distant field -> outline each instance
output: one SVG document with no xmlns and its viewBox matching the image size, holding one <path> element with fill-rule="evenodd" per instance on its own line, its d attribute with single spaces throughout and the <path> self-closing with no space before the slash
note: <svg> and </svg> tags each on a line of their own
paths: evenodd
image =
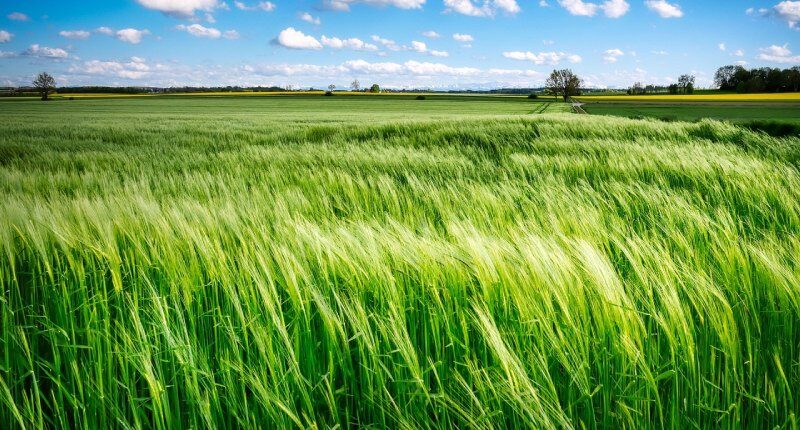
<svg viewBox="0 0 800 430">
<path fill-rule="evenodd" d="M 634 101 L 637 102 L 789 102 L 800 103 L 800 93 L 773 93 L 771 94 L 706 94 L 684 95 L 649 95 L 631 96 L 627 95 L 611 96 L 583 96 L 575 98 L 585 102 L 618 102 L 622 103 Z"/>
<path fill-rule="evenodd" d="M 720 105 L 696 105 L 691 103 L 658 105 L 641 103 L 591 103 L 583 107 L 588 113 L 595 115 L 610 115 L 630 117 L 647 117 L 671 120 L 693 121 L 704 118 L 731 121 L 739 123 L 748 123 L 754 121 L 777 121 L 791 123 L 800 125 L 800 104 L 778 106 L 742 104 L 738 106 Z"/>
<path fill-rule="evenodd" d="M 567 429 L 795 429 L 800 411 L 800 138 L 778 139 L 721 121 L 667 122 L 563 113 L 569 106 L 508 97 L 356 97 L 156 97 L 0 102 L 0 428 L 61 429 Z"/>
</svg>

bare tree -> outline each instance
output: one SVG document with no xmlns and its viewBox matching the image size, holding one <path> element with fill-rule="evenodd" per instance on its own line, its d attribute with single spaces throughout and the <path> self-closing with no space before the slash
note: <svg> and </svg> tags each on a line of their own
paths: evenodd
<svg viewBox="0 0 800 430">
<path fill-rule="evenodd" d="M 351 84 L 350 86 L 352 91 L 355 92 L 361 91 L 360 90 L 361 88 L 360 83 L 357 78 Z"/>
<path fill-rule="evenodd" d="M 566 103 L 570 96 L 581 94 L 580 93 L 581 79 L 570 70 L 568 69 L 564 69 L 562 70 L 554 70 L 546 82 L 546 88 L 557 96 L 561 95 Z"/>
<path fill-rule="evenodd" d="M 36 78 L 33 82 L 33 85 L 41 95 L 41 100 L 47 101 L 50 93 L 54 91 L 56 86 L 56 82 L 54 78 L 46 72 L 41 72 Z"/>
</svg>

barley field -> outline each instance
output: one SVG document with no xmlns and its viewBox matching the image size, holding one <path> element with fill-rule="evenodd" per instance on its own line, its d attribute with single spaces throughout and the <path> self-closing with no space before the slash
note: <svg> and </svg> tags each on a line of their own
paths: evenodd
<svg viewBox="0 0 800 430">
<path fill-rule="evenodd" d="M 364 428 L 587 429 L 799 428 L 800 391 L 800 139 L 771 137 L 722 122 L 668 122 L 558 113 L 567 109 L 520 99 L 454 98 L 420 101 L 405 98 L 241 97 L 237 98 L 150 98 L 0 103 L 0 423 L 6 428 L 156 429 L 179 428 Z"/>
</svg>

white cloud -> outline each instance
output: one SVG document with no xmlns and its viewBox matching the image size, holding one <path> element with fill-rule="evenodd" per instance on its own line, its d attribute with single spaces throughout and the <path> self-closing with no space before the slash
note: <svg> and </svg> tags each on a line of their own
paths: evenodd
<svg viewBox="0 0 800 430">
<path fill-rule="evenodd" d="M 455 33 L 454 35 L 453 33 L 453 39 L 459 42 L 467 43 L 469 42 L 473 42 L 474 40 L 473 36 L 466 34 Z"/>
<path fill-rule="evenodd" d="M 733 53 L 734 56 L 739 57 L 743 57 L 745 54 L 743 50 L 739 49 Z"/>
<path fill-rule="evenodd" d="M 449 53 L 445 51 L 435 50 L 430 50 L 424 42 L 416 41 L 412 41 L 410 46 L 407 49 L 415 52 L 422 53 L 437 57 L 448 57 Z"/>
<path fill-rule="evenodd" d="M 241 37 L 238 31 L 234 30 L 223 31 L 223 38 L 231 40 L 239 39 Z"/>
<path fill-rule="evenodd" d="M 662 50 L 655 50 L 650 52 L 653 53 L 651 54 L 662 56 L 666 56 L 670 54 L 666 51 Z"/>
<path fill-rule="evenodd" d="M 5 43 L 10 42 L 13 37 L 13 34 L 9 32 L 4 30 L 0 30 L 0 43 Z"/>
<path fill-rule="evenodd" d="M 617 62 L 619 57 L 625 55 L 623 51 L 619 49 L 608 49 L 610 50 L 606 50 L 603 54 L 603 58 L 604 62 L 609 63 L 615 63 Z"/>
<path fill-rule="evenodd" d="M 357 38 L 353 38 L 341 39 L 337 37 L 328 37 L 323 35 L 320 40 L 324 46 L 334 49 L 348 49 L 360 51 L 377 51 L 378 47 L 373 44 L 367 43 Z"/>
<path fill-rule="evenodd" d="M 546 39 L 542 41 L 543 45 L 550 46 L 548 45 L 552 45 L 556 42 L 555 41 Z"/>
<path fill-rule="evenodd" d="M 440 34 L 435 31 L 432 30 L 421 32 L 422 36 L 433 39 L 438 39 L 440 36 Z"/>
<path fill-rule="evenodd" d="M 218 0 L 135 0 L 141 5 L 149 9 L 161 12 L 165 14 L 181 18 L 188 18 L 193 16 L 197 10 L 209 12 L 221 6 Z"/>
<path fill-rule="evenodd" d="M 71 31 L 59 31 L 59 35 L 65 38 L 72 39 L 86 39 L 90 37 L 91 33 L 87 31 L 81 30 L 75 30 Z"/>
<path fill-rule="evenodd" d="M 97 33 L 106 35 L 111 36 L 115 33 L 114 32 L 111 28 L 107 27 L 100 27 L 94 30 Z"/>
<path fill-rule="evenodd" d="M 376 35 L 372 35 L 371 38 L 374 42 L 381 44 L 385 48 L 392 51 L 399 51 L 403 49 L 403 47 L 397 44 L 394 40 L 387 39 Z"/>
<path fill-rule="evenodd" d="M 137 80 L 149 76 L 152 70 L 159 70 L 163 71 L 167 69 L 166 66 L 159 65 L 153 66 L 148 65 L 143 58 L 133 57 L 128 62 L 108 61 L 104 61 L 94 60 L 85 62 L 81 65 L 75 65 L 70 68 L 70 72 L 75 73 L 116 77 L 119 78 Z"/>
<path fill-rule="evenodd" d="M 800 23 L 800 1 L 782 1 L 773 8 L 776 15 L 787 22 L 790 28 L 798 28 L 798 23 Z"/>
<path fill-rule="evenodd" d="M 403 9 L 419 9 L 425 4 L 426 0 L 323 0 L 323 9 L 342 11 L 349 11 L 352 4 L 362 3 L 373 6 L 391 6 Z"/>
<path fill-rule="evenodd" d="M 606 16 L 610 18 L 618 18 L 623 16 L 630 10 L 630 5 L 624 0 L 610 0 L 605 2 L 600 6 Z"/>
<path fill-rule="evenodd" d="M 26 14 L 18 12 L 13 12 L 7 15 L 8 19 L 16 21 L 29 21 L 29 17 Z"/>
<path fill-rule="evenodd" d="M 646 0 L 645 3 L 647 7 L 656 13 L 663 18 L 679 18 L 683 16 L 683 13 L 679 5 L 669 3 L 665 0 Z"/>
<path fill-rule="evenodd" d="M 280 32 L 276 40 L 276 43 L 284 47 L 292 49 L 315 50 L 323 49 L 323 45 L 313 36 L 309 36 L 291 27 L 290 27 Z"/>
<path fill-rule="evenodd" d="M 312 24 L 319 25 L 321 24 L 321 20 L 319 17 L 315 17 L 311 15 L 311 14 L 307 12 L 304 12 L 299 15 L 300 19 L 305 22 Z"/>
<path fill-rule="evenodd" d="M 217 29 L 205 27 L 199 24 L 193 24 L 188 26 L 180 24 L 175 27 L 175 28 L 182 31 L 185 31 L 191 35 L 197 37 L 202 37 L 214 39 L 218 39 L 222 36 L 222 32 Z"/>
<path fill-rule="evenodd" d="M 123 29 L 116 32 L 116 38 L 121 41 L 128 43 L 135 44 L 139 44 L 144 36 L 150 34 L 149 30 L 145 29 L 141 30 L 130 28 L 126 29 Z"/>
<path fill-rule="evenodd" d="M 561 52 L 542 52 L 538 54 L 529 51 L 525 52 L 519 51 L 512 51 L 508 52 L 503 52 L 503 56 L 510 59 L 525 61 L 530 61 L 538 65 L 548 64 L 549 65 L 556 65 L 563 61 L 567 61 L 571 63 L 580 63 L 583 59 L 578 55 Z"/>
<path fill-rule="evenodd" d="M 719 43 L 718 46 L 719 50 L 722 51 L 726 51 L 727 48 L 725 43 Z"/>
<path fill-rule="evenodd" d="M 759 49 L 760 53 L 757 57 L 757 59 L 764 61 L 783 64 L 792 63 L 800 63 L 800 55 L 793 56 L 791 51 L 788 48 L 788 44 L 781 46 L 773 45 L 769 47 Z"/>
<path fill-rule="evenodd" d="M 33 44 L 21 55 L 36 57 L 54 59 L 64 59 L 69 57 L 68 53 L 64 50 L 59 48 L 53 48 L 41 46 L 37 44 Z"/>
<path fill-rule="evenodd" d="M 445 12 L 453 12 L 468 16 L 479 17 L 489 17 L 493 16 L 499 11 L 509 14 L 516 14 L 521 10 L 516 0 L 484 0 L 479 6 L 480 0 L 444 0 Z"/>
<path fill-rule="evenodd" d="M 618 18 L 623 16 L 630 10 L 630 5 L 624 0 L 608 0 L 599 5 L 594 3 L 588 2 L 581 0 L 558 0 L 558 3 L 572 15 L 581 16 L 586 16 L 590 17 L 595 15 L 598 11 L 602 11 L 608 18 Z"/>
<path fill-rule="evenodd" d="M 205 15 L 205 19 L 207 23 L 213 24 L 217 22 L 215 17 L 210 13 L 206 13 Z"/>
<path fill-rule="evenodd" d="M 240 10 L 251 11 L 258 11 L 258 10 L 267 12 L 271 12 L 276 9 L 276 5 L 269 1 L 262 1 L 252 6 L 248 6 L 248 5 L 240 1 L 235 1 L 234 4 L 236 8 Z"/>
<path fill-rule="evenodd" d="M 540 0 L 539 2 L 539 6 L 542 7 L 547 8 L 545 7 L 550 7 L 550 4 L 545 0 Z"/>
</svg>

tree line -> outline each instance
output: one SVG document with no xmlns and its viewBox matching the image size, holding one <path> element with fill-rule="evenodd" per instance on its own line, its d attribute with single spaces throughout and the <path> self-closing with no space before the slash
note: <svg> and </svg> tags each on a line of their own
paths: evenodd
<svg viewBox="0 0 800 430">
<path fill-rule="evenodd" d="M 721 90 L 728 91 L 735 91 L 741 93 L 780 92 L 796 92 L 800 91 L 800 66 L 796 66 L 786 69 L 771 68 L 767 67 L 761 68 L 746 69 L 739 65 L 728 65 L 718 69 L 715 75 L 715 83 Z"/>
</svg>

